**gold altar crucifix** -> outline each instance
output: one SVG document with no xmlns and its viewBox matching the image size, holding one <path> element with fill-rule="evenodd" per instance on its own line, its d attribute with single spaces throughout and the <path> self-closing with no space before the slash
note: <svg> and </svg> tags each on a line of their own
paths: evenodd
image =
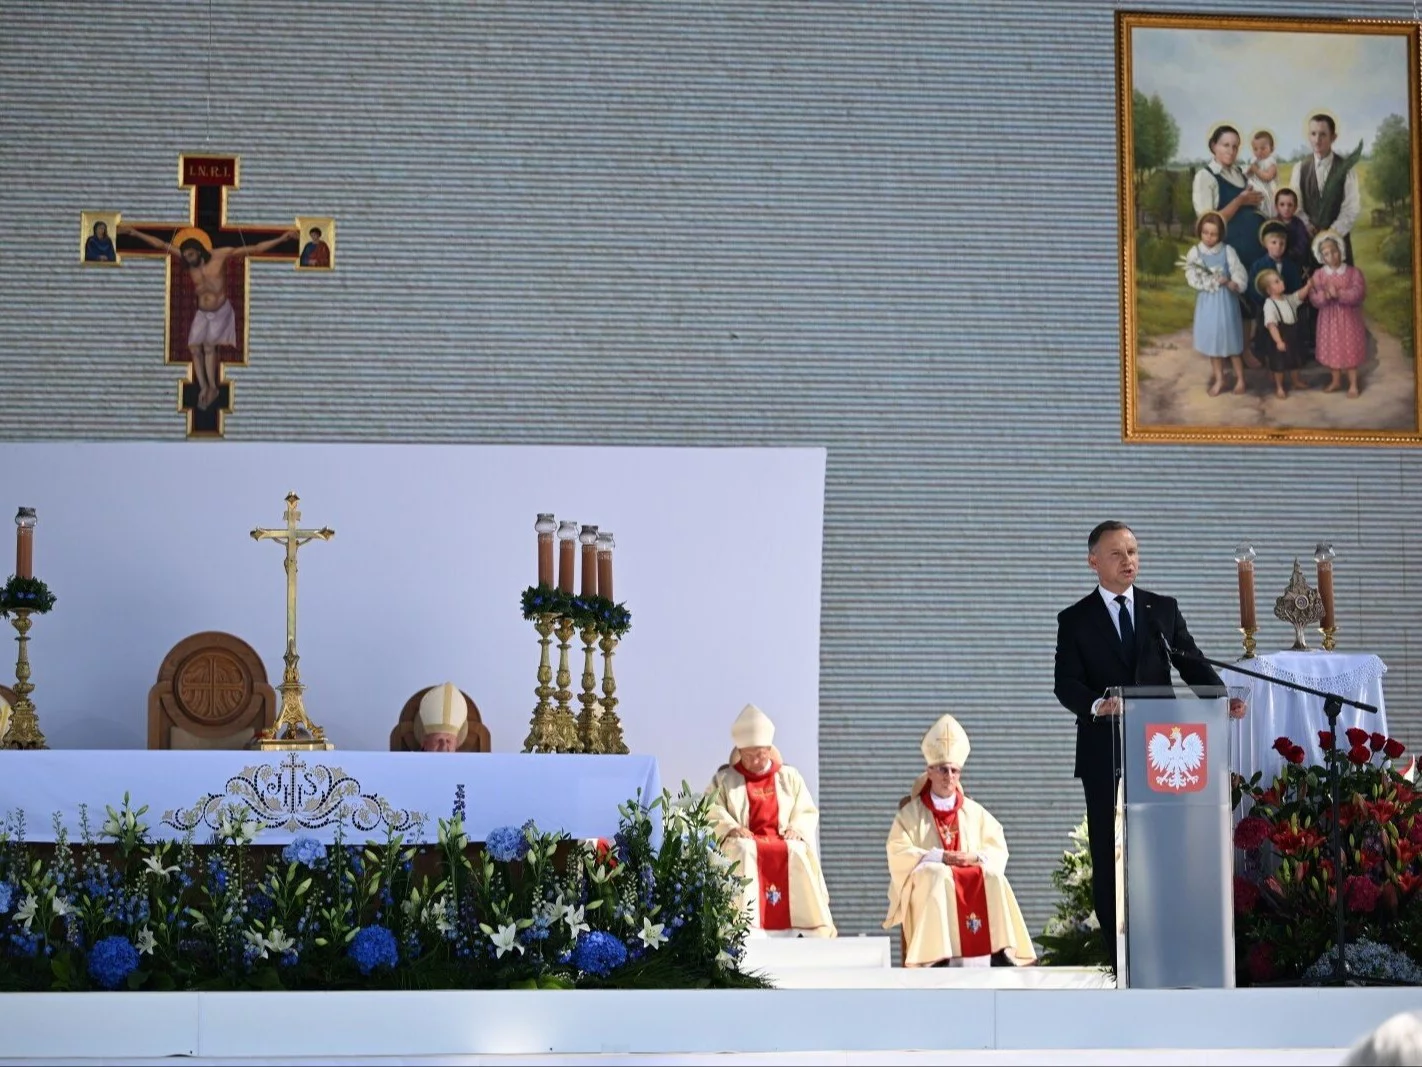
<svg viewBox="0 0 1422 1067">
<path fill-rule="evenodd" d="M 253 744 L 255 748 L 267 750 L 310 749 L 334 749 L 333 745 L 325 739 L 324 730 L 311 722 L 305 712 L 298 667 L 299 659 L 296 649 L 297 589 L 297 554 L 300 547 L 314 540 L 329 541 L 336 533 L 329 528 L 300 529 L 299 497 L 293 492 L 286 495 L 286 526 L 282 528 L 258 528 L 251 531 L 253 540 L 274 540 L 285 545 L 285 568 L 287 579 L 285 665 L 282 684 L 278 688 L 282 697 L 279 713 L 272 727 L 259 733 Z"/>
</svg>

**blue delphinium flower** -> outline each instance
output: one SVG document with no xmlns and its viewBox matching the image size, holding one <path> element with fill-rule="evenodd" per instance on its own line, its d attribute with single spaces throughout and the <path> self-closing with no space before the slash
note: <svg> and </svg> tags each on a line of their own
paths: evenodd
<svg viewBox="0 0 1422 1067">
<path fill-rule="evenodd" d="M 511 862 L 522 859 L 528 851 L 528 842 L 522 829 L 510 826 L 503 826 L 491 830 L 487 836 L 485 844 L 490 857 L 497 862 Z"/>
<path fill-rule="evenodd" d="M 461 783 L 456 786 L 455 797 L 452 813 L 453 818 L 462 819 L 466 816 L 466 791 L 464 783 Z"/>
<path fill-rule="evenodd" d="M 362 975 L 368 975 L 378 968 L 393 968 L 398 962 L 399 956 L 397 940 L 392 931 L 383 926 L 374 925 L 360 929 L 350 944 L 348 954 L 356 963 Z"/>
<path fill-rule="evenodd" d="M 589 931 L 580 935 L 573 951 L 572 961 L 581 972 L 604 977 L 627 961 L 627 951 L 625 945 L 614 935 L 601 931 Z"/>
<path fill-rule="evenodd" d="M 137 969 L 140 959 L 137 949 L 124 937 L 115 935 L 103 939 L 96 943 L 88 957 L 88 973 L 102 989 L 115 990 L 125 983 L 130 974 Z"/>
<path fill-rule="evenodd" d="M 283 850 L 282 855 L 284 861 L 288 863 L 295 862 L 308 867 L 316 865 L 318 861 L 323 861 L 326 857 L 327 852 L 326 847 L 320 840 L 310 835 L 300 835 L 292 840 Z"/>
<path fill-rule="evenodd" d="M 9 882 L 0 882 L 0 914 L 7 913 L 12 906 L 15 893 L 15 888 L 13 884 Z"/>
</svg>

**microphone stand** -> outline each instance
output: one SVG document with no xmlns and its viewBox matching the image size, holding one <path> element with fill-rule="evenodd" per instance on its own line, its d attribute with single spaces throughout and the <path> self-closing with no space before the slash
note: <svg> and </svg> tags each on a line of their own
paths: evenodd
<svg viewBox="0 0 1422 1067">
<path fill-rule="evenodd" d="M 1341 777 L 1337 747 L 1337 718 L 1345 705 L 1370 713 L 1378 713 L 1375 706 L 1321 690 L 1271 677 L 1236 665 L 1213 660 L 1201 655 L 1175 650 L 1157 626 L 1157 633 L 1171 660 L 1180 659 L 1252 677 L 1295 691 L 1318 697 L 1323 700 L 1323 710 L 1334 738 L 1334 751 L 1328 762 L 1332 819 L 1330 845 L 1335 864 L 1335 952 L 1333 982 L 1343 986 L 1347 983 L 1346 945 L 1346 925 L 1343 886 L 1344 857 L 1342 848 L 1340 818 L 1341 810 Z"/>
</svg>

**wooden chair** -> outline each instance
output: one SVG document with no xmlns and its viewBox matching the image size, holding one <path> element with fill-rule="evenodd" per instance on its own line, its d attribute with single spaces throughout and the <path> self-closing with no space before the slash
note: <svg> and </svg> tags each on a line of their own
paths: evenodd
<svg viewBox="0 0 1422 1067">
<path fill-rule="evenodd" d="M 390 735 L 390 751 L 421 751 L 422 746 L 415 732 L 415 724 L 421 699 L 435 686 L 427 686 L 414 693 L 406 702 Z M 482 722 L 480 713 L 474 701 L 461 690 L 461 695 L 465 698 L 468 714 L 467 721 L 461 731 L 457 751 L 469 753 L 487 753 L 491 751 L 490 731 Z"/>
<path fill-rule="evenodd" d="M 0 699 L 2 699 L 8 704 L 13 707 L 18 698 L 13 689 L 4 685 L 0 685 Z"/>
<path fill-rule="evenodd" d="M 156 684 L 150 689 L 148 712 L 148 745 L 149 749 L 220 750 L 244 748 L 260 730 L 272 727 L 276 714 L 276 693 L 268 682 L 264 664 L 251 646 L 232 634 L 210 631 L 192 635 L 177 643 L 161 663 Z"/>
</svg>

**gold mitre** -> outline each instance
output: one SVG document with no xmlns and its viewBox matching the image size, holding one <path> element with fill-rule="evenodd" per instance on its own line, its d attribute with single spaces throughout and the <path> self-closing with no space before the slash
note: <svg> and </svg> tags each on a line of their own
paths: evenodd
<svg viewBox="0 0 1422 1067">
<path fill-rule="evenodd" d="M 775 730 L 773 722 L 755 704 L 747 704 L 733 723 L 731 730 L 731 737 L 737 749 L 764 747 L 772 746 Z"/>
<path fill-rule="evenodd" d="M 10 726 L 12 715 L 12 710 L 10 706 L 3 697 L 0 697 L 0 742 L 2 742 Z"/>
<path fill-rule="evenodd" d="M 422 745 L 426 735 L 444 733 L 457 735 L 459 743 L 463 743 L 467 735 L 468 708 L 464 695 L 454 683 L 447 682 L 431 688 L 421 699 L 414 723 L 414 735 Z"/>
<path fill-rule="evenodd" d="M 927 765 L 931 767 L 943 764 L 951 764 L 960 768 L 964 765 L 970 752 L 970 745 L 966 732 L 952 715 L 943 715 L 922 738 L 921 749 Z"/>
</svg>

